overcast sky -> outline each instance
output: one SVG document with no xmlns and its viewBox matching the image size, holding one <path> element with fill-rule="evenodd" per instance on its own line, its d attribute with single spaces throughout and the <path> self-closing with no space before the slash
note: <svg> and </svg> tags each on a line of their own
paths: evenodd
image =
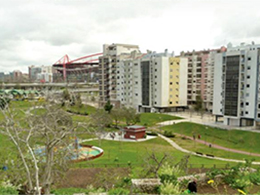
<svg viewBox="0 0 260 195">
<path fill-rule="evenodd" d="M 260 0 L 154 0 L 0 0 L 0 72 L 6 72 L 18 69 L 24 72 L 28 72 L 28 65 L 51 65 L 67 53 L 71 59 L 73 59 L 94 53 L 102 52 L 102 44 L 123 43 L 139 45 L 142 52 L 149 50 L 160 52 L 167 48 L 170 52 L 174 50 L 177 55 L 181 50 L 188 51 L 195 49 L 199 50 L 211 48 L 218 48 L 230 42 L 234 45 L 238 45 L 242 42 L 251 43 L 251 42 L 260 43 Z"/>
</svg>

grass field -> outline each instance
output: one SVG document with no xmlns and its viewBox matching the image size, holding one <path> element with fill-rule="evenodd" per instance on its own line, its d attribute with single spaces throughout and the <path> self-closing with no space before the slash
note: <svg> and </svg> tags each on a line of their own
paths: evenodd
<svg viewBox="0 0 260 195">
<path fill-rule="evenodd" d="M 70 110 L 75 113 L 84 114 L 88 113 L 87 114 L 89 115 L 95 112 L 96 110 L 96 108 L 92 106 L 88 105 L 84 105 L 83 103 L 82 107 L 76 106 L 70 106 L 66 107 L 66 110 Z"/>
<path fill-rule="evenodd" d="M 208 142 L 230 148 L 256 153 L 260 153 L 260 142 L 257 140 L 260 140 L 260 133 L 249 132 L 236 130 L 225 130 L 211 127 L 207 127 L 203 125 L 187 122 L 182 122 L 184 123 L 180 123 L 173 125 L 162 127 L 163 130 L 167 130 L 189 136 L 198 135 L 201 135 L 201 140 L 204 140 Z"/>
<path fill-rule="evenodd" d="M 182 119 L 181 117 L 173 116 L 165 114 L 151 113 L 142 113 L 141 116 L 141 122 L 138 124 L 148 126 L 153 126 L 160 122 L 162 122 L 170 120 L 175 120 Z"/>
<path fill-rule="evenodd" d="M 164 152 L 171 153 L 176 161 L 177 163 L 185 154 L 176 150 L 163 140 L 158 138 L 144 142 L 139 142 L 135 143 L 129 142 L 119 142 L 102 140 L 101 148 L 105 151 L 102 157 L 90 162 L 95 164 L 95 166 L 101 166 L 105 164 L 111 164 L 111 165 L 119 163 L 127 165 L 129 162 L 138 166 L 142 166 L 144 157 L 148 151 L 155 150 L 158 155 L 163 155 Z M 199 134 L 202 136 L 202 140 L 205 139 L 210 142 L 224 146 L 256 153 L 259 151 L 260 143 L 256 141 L 260 139 L 260 134 L 240 131 L 226 131 L 192 123 L 180 123 L 174 125 L 162 127 L 164 130 L 168 130 L 190 136 L 194 134 Z M 196 150 L 203 153 L 212 153 L 217 156 L 219 155 L 226 158 L 228 157 L 238 159 L 244 159 L 243 155 L 227 153 L 224 154 L 219 151 L 214 149 L 214 151 L 205 146 L 196 144 L 195 147 L 182 140 L 175 141 L 184 147 L 192 151 Z M 180 118 L 163 114 L 151 113 L 141 113 L 141 125 L 147 124 L 148 126 L 152 126 L 159 122 L 170 120 L 175 120 Z M 201 166 L 202 163 L 207 167 L 212 167 L 213 164 L 221 164 L 224 166 L 227 162 L 212 160 L 194 156 L 190 156 L 190 163 L 197 167 Z M 10 107 L 17 108 L 22 111 L 18 114 L 18 118 L 24 116 L 24 112 L 28 110 L 32 106 L 40 103 L 36 102 L 12 101 Z M 0 150 L 2 156 L 9 153 L 6 149 L 11 147 L 10 141 L 4 136 L 0 134 L 0 141 L 1 145 Z M 89 120 L 89 116 L 71 115 L 74 122 L 86 122 Z M 86 139 L 96 137 L 92 134 L 85 132 L 83 129 L 79 131 L 79 138 Z M 78 167 L 89 167 L 88 162 L 83 162 L 72 165 Z M 99 147 L 98 141 L 93 141 L 88 143 Z M 90 112 L 94 112 L 96 108 L 86 106 Z M 0 113 L 0 120 L 3 120 L 3 117 Z M 117 129 L 109 129 L 110 132 Z"/>
<path fill-rule="evenodd" d="M 254 160 L 260 162 L 260 157 L 258 157 L 236 153 L 231 152 L 222 150 L 220 149 L 213 148 L 209 148 L 208 145 L 205 145 L 194 141 L 189 139 L 182 139 L 181 137 L 177 136 L 174 138 L 172 138 L 173 141 L 183 148 L 194 152 L 200 152 L 204 154 L 209 154 L 213 155 L 217 157 L 227 158 L 240 160 L 249 159 L 256 159 Z"/>
<path fill-rule="evenodd" d="M 173 157 L 174 162 L 179 162 L 186 154 L 179 151 L 175 149 L 171 146 L 164 140 L 158 137 L 144 142 L 123 142 L 103 140 L 101 142 L 101 146 L 99 146 L 99 141 L 94 141 L 86 142 L 84 143 L 100 147 L 104 150 L 104 154 L 99 158 L 91 161 L 87 161 L 74 164 L 74 167 L 81 167 L 79 168 L 87 167 L 91 167 L 92 165 L 96 167 L 113 166 L 120 164 L 120 166 L 127 166 L 128 162 L 135 166 L 141 168 L 144 164 L 144 159 L 148 152 L 150 153 L 154 151 L 158 157 L 162 157 L 164 153 L 166 153 Z M 189 164 L 192 164 L 193 167 L 201 167 L 203 163 L 204 167 L 212 167 L 215 163 L 220 167 L 224 167 L 227 163 L 223 161 L 201 158 L 203 157 L 191 156 L 189 160 Z"/>
</svg>

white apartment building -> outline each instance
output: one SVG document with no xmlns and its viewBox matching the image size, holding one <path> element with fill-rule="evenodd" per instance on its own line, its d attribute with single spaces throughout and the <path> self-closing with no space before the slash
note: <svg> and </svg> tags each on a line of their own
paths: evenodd
<svg viewBox="0 0 260 195">
<path fill-rule="evenodd" d="M 119 96 L 118 98 L 118 84 L 123 79 L 118 78 L 118 75 L 122 74 L 120 73 L 125 74 L 123 71 L 121 61 L 130 57 L 131 52 L 133 52 L 140 53 L 139 48 L 137 45 L 120 44 L 113 44 L 109 45 L 105 44 L 104 46 L 103 44 L 103 56 L 99 58 L 99 87 L 100 101 L 100 105 L 104 105 L 109 99 L 113 105 L 119 106 L 121 100 Z"/>
<path fill-rule="evenodd" d="M 136 109 L 141 112 L 159 112 L 170 111 L 177 108 L 187 106 L 187 58 L 174 57 L 174 54 L 169 54 L 166 49 L 164 53 L 157 53 L 148 51 L 148 54 L 137 54 L 133 51 L 131 57 L 123 60 L 119 63 L 120 69 L 117 76 L 118 81 L 117 86 L 117 95 L 118 99 L 124 106 L 137 108 Z"/>
<path fill-rule="evenodd" d="M 243 43 L 239 46 L 233 48 L 230 43 L 227 48 L 227 52 L 223 53 L 216 54 L 215 58 L 214 79 L 214 88 L 213 109 L 213 113 L 216 117 L 217 121 L 219 117 L 223 117 L 224 125 L 241 126 L 247 126 L 256 125 L 260 120 L 260 91 L 259 89 L 260 85 L 259 70 L 260 46 L 253 43 L 249 45 Z"/>
</svg>

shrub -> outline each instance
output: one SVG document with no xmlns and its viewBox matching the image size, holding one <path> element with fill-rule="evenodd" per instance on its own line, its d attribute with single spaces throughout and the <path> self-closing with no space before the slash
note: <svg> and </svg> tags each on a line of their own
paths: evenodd
<svg viewBox="0 0 260 195">
<path fill-rule="evenodd" d="M 19 193 L 15 187 L 7 186 L 5 187 L 1 186 L 0 189 L 0 194 L 6 195 L 4 194 L 18 195 Z"/>
<path fill-rule="evenodd" d="M 175 184 L 168 182 L 165 183 L 160 186 L 160 194 L 166 194 L 164 195 L 169 194 L 169 195 L 172 194 L 181 194 L 181 190 L 179 184 L 177 183 Z"/>
<path fill-rule="evenodd" d="M 59 188 L 61 189 L 56 189 L 50 192 L 53 194 L 58 195 L 72 195 L 76 193 L 86 193 L 86 195 L 89 191 L 88 189 L 80 188 Z"/>
<path fill-rule="evenodd" d="M 120 188 L 114 188 L 110 190 L 109 190 L 108 194 L 111 195 L 123 195 L 130 194 L 130 191 L 128 189 Z"/>
<path fill-rule="evenodd" d="M 165 131 L 164 132 L 164 136 L 169 137 L 173 137 L 171 138 L 175 137 L 175 136 L 172 131 L 167 130 Z"/>
<path fill-rule="evenodd" d="M 148 135 L 153 136 L 157 136 L 158 134 L 157 133 L 152 131 L 149 131 L 145 133 Z"/>
</svg>

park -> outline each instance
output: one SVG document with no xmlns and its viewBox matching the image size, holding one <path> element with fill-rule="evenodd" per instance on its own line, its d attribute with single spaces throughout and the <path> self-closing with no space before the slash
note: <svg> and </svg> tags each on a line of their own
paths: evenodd
<svg viewBox="0 0 260 195">
<path fill-rule="evenodd" d="M 65 91 L 64 100 L 59 103 L 42 98 L 27 100 L 11 100 L 6 108 L 2 106 L 0 131 L 1 153 L 0 161 L 2 169 L 0 173 L 0 181 L 5 184 L 9 182 L 11 189 L 18 193 L 17 185 L 28 183 L 28 173 L 30 174 L 31 186 L 46 187 L 49 193 L 55 194 L 96 193 L 106 192 L 110 194 L 148 193 L 155 194 L 179 194 L 184 193 L 190 180 L 196 178 L 198 185 L 198 194 L 241 194 L 245 193 L 256 194 L 260 192 L 260 182 L 259 171 L 260 159 L 259 146 L 260 133 L 250 131 L 228 130 L 203 124 L 194 123 L 174 114 L 148 113 L 138 113 L 130 108 L 114 108 L 110 106 L 98 109 L 92 106 L 82 103 L 77 95 L 72 98 Z M 127 132 L 126 127 L 136 128 L 135 132 L 140 130 L 137 128 L 145 127 L 145 134 L 140 138 L 123 136 Z M 143 187 L 134 186 L 133 181 L 144 179 L 159 179 L 159 184 Z M 22 161 L 27 161 L 28 168 L 27 173 Z M 7 189 L 2 185 L 0 192 Z M 16 145 L 14 140 L 18 140 L 20 145 Z M 50 175 L 46 175 L 46 169 Z M 20 155 L 24 154 L 22 160 Z M 17 175 L 21 176 L 17 180 Z"/>
</svg>

